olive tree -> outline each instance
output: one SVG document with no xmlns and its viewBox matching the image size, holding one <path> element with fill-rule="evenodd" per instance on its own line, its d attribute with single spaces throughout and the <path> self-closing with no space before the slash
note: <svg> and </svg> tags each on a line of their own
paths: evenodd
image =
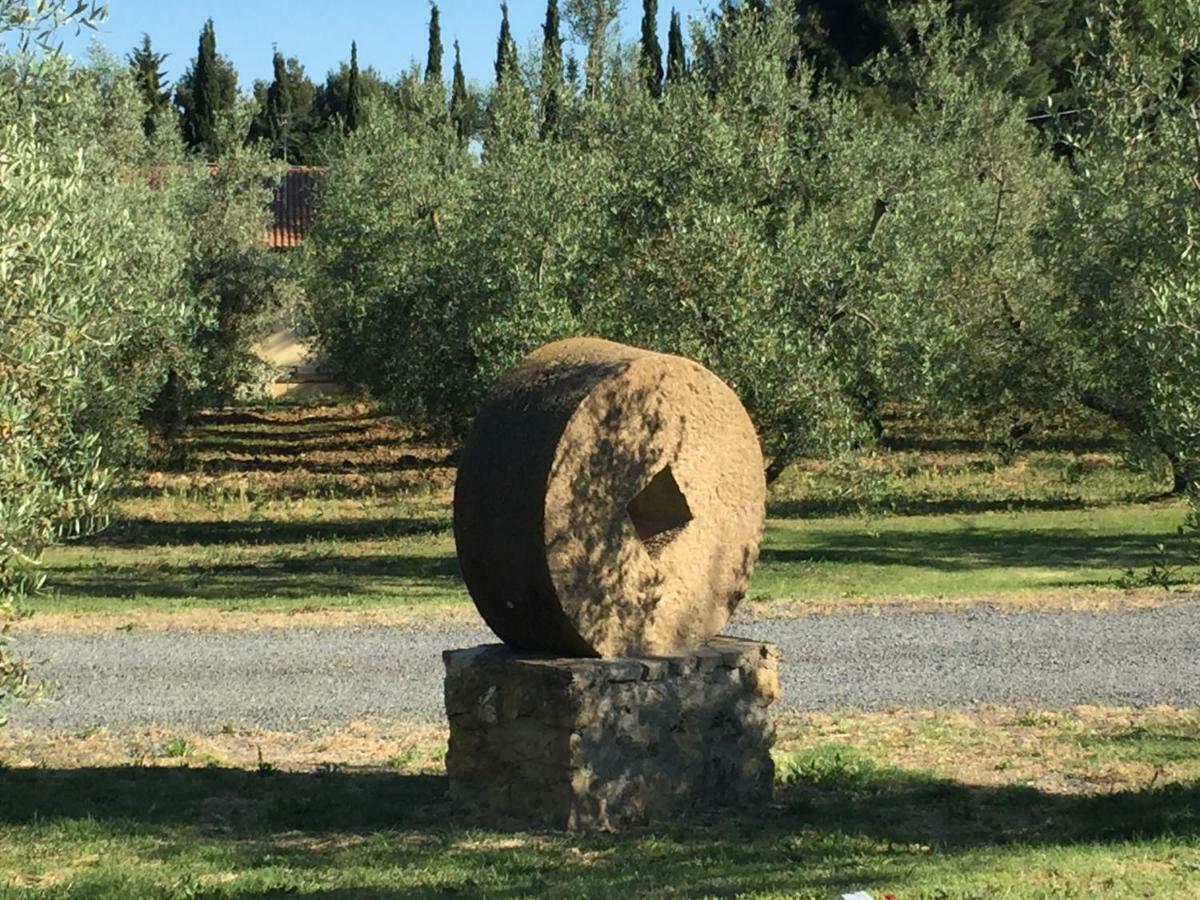
<svg viewBox="0 0 1200 900">
<path fill-rule="evenodd" d="M 0 238 L 0 626 L 18 602 L 42 586 L 38 563 L 43 547 L 62 536 L 82 533 L 103 517 L 103 497 L 112 479 L 110 445 L 122 452 L 133 443 L 139 410 L 156 389 L 165 368 L 147 348 L 176 344 L 191 317 L 178 280 L 185 251 L 176 205 L 150 183 L 156 148 L 140 136 L 142 115 L 132 84 L 100 67 L 88 74 L 72 73 L 51 45 L 55 27 L 94 22 L 98 9 L 52 2 L 8 2 L 0 6 L 0 29 L 14 49 L 0 56 Z M 0 706 L 27 687 L 23 667 L 0 650 Z"/>
<path fill-rule="evenodd" d="M 52 47 L 54 28 L 85 19 L 88 9 L 41 1 L 36 4 L 4 3 L 0 24 L 18 33 L 0 59 L 0 580 L 0 630 L 21 600 L 43 588 L 40 554 L 53 541 L 87 533 L 106 522 L 109 487 L 146 446 L 145 417 L 174 378 L 187 398 L 224 398 L 242 378 L 255 325 L 269 298 L 277 265 L 264 241 L 272 165 L 255 150 L 235 150 L 213 168 L 185 156 L 176 126 L 167 112 L 147 137 L 144 102 L 126 66 L 100 52 L 76 69 Z M 21 666 L 0 655 L 0 703 L 27 687 Z"/>
<path fill-rule="evenodd" d="M 989 87 L 987 65 L 960 65 L 977 47 L 966 25 L 939 26 L 935 8 L 919 21 L 921 40 L 909 57 L 888 62 L 920 86 L 922 101 L 906 120 L 865 107 L 799 64 L 789 15 L 746 8 L 706 56 L 706 76 L 669 85 L 661 102 L 649 94 L 637 66 L 611 74 L 602 92 L 570 100 L 553 134 L 540 139 L 528 92 L 506 83 L 493 96 L 491 124 L 479 159 L 461 151 L 447 130 L 393 114 L 353 141 L 327 181 L 308 252 L 317 331 L 345 371 L 399 411 L 448 435 L 461 434 L 496 375 L 542 341 L 570 335 L 595 334 L 694 357 L 714 369 L 742 395 L 762 434 L 774 477 L 799 454 L 847 449 L 878 434 L 884 400 L 938 400 L 971 373 L 976 395 L 999 409 L 1012 405 L 996 387 L 1011 367 L 1007 315 L 1036 288 L 1030 231 L 1045 207 L 1054 164 L 1040 153 L 1017 100 Z"/>
<path fill-rule="evenodd" d="M 1089 98 L 1087 116 L 1061 136 L 1072 149 L 1071 188 L 1047 228 L 1045 255 L 1062 291 L 1063 343 L 1070 348 L 1069 379 L 1081 403 L 1123 425 L 1144 448 L 1160 453 L 1170 462 L 1174 492 L 1182 494 L 1196 483 L 1200 459 L 1200 81 L 1200 2 L 1165 3 L 1149 16 L 1148 29 L 1130 29 L 1122 2 L 1106 4 L 1098 24 L 1101 50 L 1080 69 L 1077 92 Z"/>
</svg>

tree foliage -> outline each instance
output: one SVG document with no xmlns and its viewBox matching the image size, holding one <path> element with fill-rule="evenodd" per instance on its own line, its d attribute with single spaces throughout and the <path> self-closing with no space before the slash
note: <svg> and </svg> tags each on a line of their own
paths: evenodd
<svg viewBox="0 0 1200 900">
<path fill-rule="evenodd" d="M 624 5 L 624 0 L 566 0 L 564 11 L 566 20 L 576 40 L 586 48 L 584 67 L 585 94 L 590 97 L 598 96 L 605 73 L 605 67 L 613 37 L 614 26 Z"/>
<path fill-rule="evenodd" d="M 1060 364 L 1080 402 L 1122 424 L 1148 448 L 1171 460 L 1175 491 L 1182 493 L 1196 483 L 1200 469 L 1200 77 L 1200 2 L 1185 0 L 1161 6 L 1145 20 L 1123 16 L 1124 4 L 1106 4 L 1094 26 L 1095 57 L 1081 70 L 1078 90 L 1089 99 L 1086 118 L 1065 120 L 1059 139 L 1073 150 L 1072 189 L 1063 199 L 1048 227 L 1045 256 L 1058 278 L 1063 333 L 1054 337 L 1070 351 Z"/>
<path fill-rule="evenodd" d="M 251 123 L 248 136 L 250 142 L 264 141 L 271 157 L 298 165 L 313 164 L 322 158 L 322 145 L 331 126 L 340 127 L 321 120 L 316 111 L 317 90 L 298 59 L 291 57 L 286 59 L 277 51 L 273 59 L 273 77 L 270 83 L 256 81 L 254 88 L 256 112 Z"/>
<path fill-rule="evenodd" d="M 0 92 L 0 355 L 0 632 L 13 605 L 42 586 L 38 560 L 47 543 L 85 532 L 104 520 L 104 497 L 112 478 L 112 467 L 137 451 L 142 435 L 138 417 L 154 395 L 196 318 L 186 300 L 179 262 L 187 253 L 179 208 L 169 191 L 156 191 L 151 174 L 164 158 L 165 144 L 144 133 L 142 99 L 128 68 L 111 60 L 96 61 L 87 71 L 71 72 L 58 57 L 35 59 L 19 54 L 0 56 L 0 82 L 21 84 L 20 90 Z M 20 668 L 0 650 L 0 705 L 26 685 Z"/>
<path fill-rule="evenodd" d="M 676 10 L 672 9 L 670 20 L 668 36 L 668 56 L 666 68 L 666 80 L 672 83 L 678 82 L 686 73 L 688 68 L 687 53 L 680 16 Z"/>
<path fill-rule="evenodd" d="M 474 102 L 467 85 L 462 65 L 460 44 L 456 39 L 454 45 L 455 55 L 450 104 L 450 118 L 460 144 L 464 144 L 474 133 Z"/>
<path fill-rule="evenodd" d="M 180 108 L 183 137 L 189 148 L 210 159 L 214 159 L 231 146 L 230 142 L 240 137 L 229 133 L 222 123 L 226 116 L 233 111 L 238 96 L 237 77 L 232 62 L 218 54 L 214 22 L 210 19 L 205 23 L 200 36 L 197 55 L 176 87 L 176 105 Z"/>
<path fill-rule="evenodd" d="M 353 129 L 348 128 L 351 112 L 351 89 L 353 80 L 357 99 L 355 103 L 355 118 L 361 119 L 365 107 L 389 95 L 389 86 L 373 67 L 358 69 L 356 44 L 352 44 L 351 60 L 340 64 L 336 70 L 329 72 L 325 82 L 316 88 L 314 99 L 315 113 L 326 136 L 341 136 Z"/>
<path fill-rule="evenodd" d="M 143 101 L 145 113 L 142 124 L 147 136 L 153 136 L 160 118 L 170 106 L 171 91 L 165 87 L 166 77 L 161 68 L 168 55 L 155 53 L 149 35 L 144 33 L 142 44 L 131 51 L 128 58 L 129 64 Z"/>
<path fill-rule="evenodd" d="M 253 336 L 252 317 L 268 311 L 275 269 L 263 241 L 269 180 L 276 171 L 255 151 L 241 148 L 247 117 L 223 116 L 211 136 L 214 144 L 234 148 L 212 166 L 187 154 L 174 115 L 159 115 L 148 130 L 146 83 L 131 66 L 99 54 L 74 70 L 52 50 L 37 56 L 16 51 L 0 55 L 0 84 L 16 89 L 0 91 L 0 443 L 0 631 L 13 604 L 41 588 L 40 555 L 49 543 L 87 533 L 105 523 L 109 490 L 122 468 L 137 460 L 146 448 L 146 419 L 162 411 L 167 386 L 176 386 L 168 408 L 224 397 L 244 375 L 243 357 Z M 0 650 L 0 703 L 28 687 L 22 669 Z M 36 30 L 69 18 L 67 7 L 41 2 L 19 26 Z"/>
<path fill-rule="evenodd" d="M 502 1 L 500 5 L 501 13 L 501 23 L 497 43 L 495 66 L 495 79 L 497 84 L 501 84 L 507 79 L 516 78 L 519 73 L 518 53 L 515 41 L 512 36 L 507 2 Z"/>
<path fill-rule="evenodd" d="M 1100 0 L 950 0 L 945 7 L 947 16 L 970 21 L 988 41 L 1010 34 L 1018 35 L 1030 50 L 1023 58 L 1010 60 L 1008 69 L 993 72 L 1001 85 L 1037 108 L 1050 97 L 1062 95 L 1070 86 L 1076 54 L 1084 47 L 1089 19 L 1096 15 Z M 921 8 L 921 0 L 794 0 L 795 22 L 803 53 L 822 75 L 862 88 L 871 84 L 862 80 L 862 65 L 883 51 L 896 52 L 917 37 L 909 24 L 912 12 Z"/>
<path fill-rule="evenodd" d="M 563 48 L 558 0 L 548 0 L 543 28 L 542 65 L 540 88 L 541 102 L 541 134 L 543 138 L 552 135 L 557 127 L 561 113 L 564 93 Z"/>
<path fill-rule="evenodd" d="M 363 95 L 358 60 L 356 42 L 352 42 L 351 53 L 347 82 L 345 109 L 345 128 L 348 133 L 353 133 L 360 125 L 362 121 L 362 111 Z"/>
<path fill-rule="evenodd" d="M 425 75 L 426 80 L 432 83 L 442 84 L 443 76 L 443 46 L 441 36 L 440 15 L 437 3 L 431 3 L 428 39 L 428 48 Z"/>
<path fill-rule="evenodd" d="M 646 81 L 647 89 L 651 95 L 657 98 L 661 96 L 664 76 L 662 49 L 658 37 L 658 7 L 657 0 L 643 0 L 643 15 L 641 28 L 640 61 Z"/>
<path fill-rule="evenodd" d="M 954 13 L 946 2 L 893 8 L 879 27 L 903 38 L 859 60 L 851 87 L 814 59 L 790 4 L 730 4 L 695 32 L 698 78 L 685 78 L 682 25 L 673 15 L 666 96 L 656 102 L 637 63 L 615 66 L 586 100 L 567 105 L 536 141 L 536 102 L 522 90 L 496 90 L 481 159 L 448 150 L 438 130 L 408 130 L 403 148 L 383 150 L 384 131 L 351 146 L 343 164 L 355 177 L 332 178 L 314 240 L 314 265 L 311 286 L 321 337 L 358 380 L 396 409 L 444 436 L 460 434 L 497 373 L 542 341 L 571 334 L 597 334 L 691 356 L 714 368 L 738 390 L 758 424 L 775 475 L 798 454 L 839 452 L 880 438 L 889 405 L 922 416 L 956 419 L 999 441 L 1013 441 L 1044 422 L 1101 411 L 1183 472 L 1195 457 L 1195 317 L 1187 249 L 1195 190 L 1189 85 L 1196 85 L 1186 23 L 1200 22 L 1194 10 L 1156 19 L 1106 7 L 1109 25 L 1094 18 L 1084 46 L 1093 48 L 1070 89 L 1096 102 L 1089 114 L 1047 106 L 1054 128 L 1034 127 L 1013 73 L 1029 72 L 1034 53 L 1021 29 Z M 569 3 L 567 17 L 584 40 L 604 31 L 587 31 L 594 5 Z M 903 86 L 884 103 L 860 85 Z M 1115 74 L 1141 60 L 1137 76 Z"/>
</svg>

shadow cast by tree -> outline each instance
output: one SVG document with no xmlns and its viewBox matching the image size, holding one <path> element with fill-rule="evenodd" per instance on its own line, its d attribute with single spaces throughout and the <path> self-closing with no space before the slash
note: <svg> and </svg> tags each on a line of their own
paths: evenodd
<svg viewBox="0 0 1200 900">
<path fill-rule="evenodd" d="M 307 520 L 241 519 L 167 520 L 148 518 L 128 517 L 117 520 L 106 530 L 79 543 L 86 546 L 137 547 L 190 545 L 201 546 L 218 546 L 296 544 L 315 542 L 369 541 L 435 535 L 449 531 L 451 525 L 449 515 L 440 517 L 422 516 L 396 516 L 366 519 L 319 519 Z"/>
<path fill-rule="evenodd" d="M 447 783 L 440 775 L 400 775 L 371 770 L 304 774 L 223 769 L 118 767 L 68 770 L 0 770 L 0 825 L 64 828 L 82 825 L 118 840 L 153 839 L 154 853 L 165 863 L 184 853 L 218 854 L 223 870 L 249 871 L 268 863 L 276 869 L 302 873 L 347 866 L 402 873 L 407 887 L 376 889 L 370 885 L 286 890 L 288 896 L 316 897 L 425 896 L 446 891 L 512 897 L 578 885 L 602 886 L 605 897 L 663 892 L 696 897 L 768 890 L 832 892 L 850 883 L 867 889 L 896 883 L 897 858 L 915 861 L 934 855 L 950 858 L 984 848 L 1108 847 L 1166 837 L 1188 841 L 1200 837 L 1200 784 L 1171 784 L 1146 790 L 1069 796 L 1018 786 L 988 787 L 892 768 L 837 769 L 784 784 L 773 806 L 715 819 L 684 821 L 666 830 L 575 836 L 535 833 L 509 837 L 464 827 L 448 820 Z M 222 896 L 273 896 L 268 886 L 260 890 L 235 890 Z"/>
<path fill-rule="evenodd" d="M 913 566 L 941 572 L 964 572 L 980 568 L 1046 567 L 1056 569 L 1097 568 L 1118 571 L 1125 568 L 1139 568 L 1151 565 L 1160 554 L 1155 544 L 1160 543 L 1169 548 L 1183 541 L 1175 531 L 1158 534 L 1097 534 L 1075 528 L 999 529 L 966 527 L 944 530 L 891 531 L 877 535 L 864 528 L 824 530 L 811 536 L 811 543 L 803 548 L 778 547 L 768 540 L 761 557 L 764 564 L 787 565 L 809 562 L 882 566 Z"/>
<path fill-rule="evenodd" d="M 79 597 L 123 598 L 154 597 L 252 602 L 271 598 L 298 599 L 319 595 L 373 595 L 389 588 L 411 590 L 431 588 L 463 594 L 457 561 L 453 555 L 420 556 L 397 554 L 353 556 L 319 554 L 250 563 L 139 567 L 117 565 L 93 566 L 60 570 L 56 577 L 56 592 L 64 598 Z"/>
</svg>

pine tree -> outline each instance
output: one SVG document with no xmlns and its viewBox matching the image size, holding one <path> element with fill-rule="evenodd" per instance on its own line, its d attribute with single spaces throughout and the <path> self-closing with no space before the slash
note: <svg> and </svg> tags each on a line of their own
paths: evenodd
<svg viewBox="0 0 1200 900">
<path fill-rule="evenodd" d="M 563 88 L 563 57 L 558 0 L 548 0 L 543 35 L 542 76 L 541 82 L 542 102 L 542 115 L 541 135 L 544 139 L 556 130 L 560 118 L 561 92 Z"/>
<path fill-rule="evenodd" d="M 336 131 L 346 134 L 350 113 L 351 66 L 349 61 L 342 61 L 337 70 L 329 72 L 324 83 L 315 88 L 313 103 L 314 131 Z M 357 87 L 355 91 L 358 98 L 357 123 L 360 127 L 367 116 L 366 108 L 369 103 L 386 95 L 389 87 L 375 69 L 368 67 L 357 70 Z"/>
<path fill-rule="evenodd" d="M 1016 96 L 1026 99 L 1034 106 L 1042 106 L 1048 96 L 1067 90 L 1073 79 L 1072 57 L 1075 52 L 1082 49 L 1086 33 L 1086 18 L 1095 14 L 1099 5 L 1092 0 L 1059 0 L 1049 3 L 1038 0 L 956 0 L 951 7 L 953 11 L 973 19 L 989 40 L 1005 29 L 1023 29 L 1030 56 L 1027 65 L 1010 73 L 1007 87 Z"/>
<path fill-rule="evenodd" d="M 1003 32 L 1017 29 L 1024 33 L 1029 50 L 1029 63 L 1006 74 L 1005 85 L 1010 92 L 1037 107 L 1050 95 L 1067 91 L 1072 80 L 1072 58 L 1084 45 L 1087 20 L 1097 9 L 1097 0 L 950 0 L 949 11 L 954 17 L 971 19 L 981 30 L 985 42 L 994 40 Z M 897 34 L 889 17 L 889 0 L 794 0 L 795 27 L 804 54 L 821 73 L 847 83 L 854 83 L 860 66 L 883 50 L 897 48 L 907 37 Z"/>
<path fill-rule="evenodd" d="M 461 60 L 461 52 L 459 42 L 454 40 L 455 59 L 450 107 L 451 119 L 454 125 L 460 143 L 464 143 L 470 134 L 470 124 L 468 120 L 470 109 L 470 99 L 467 88 Z"/>
<path fill-rule="evenodd" d="M 134 49 L 128 56 L 129 65 L 146 111 L 143 121 L 144 134 L 151 137 L 156 129 L 158 116 L 170 105 L 171 93 L 169 89 L 164 89 L 165 73 L 160 69 L 168 54 L 158 54 L 153 51 L 149 35 L 144 33 L 142 45 Z"/>
<path fill-rule="evenodd" d="M 656 98 L 661 97 L 664 77 L 662 51 L 657 32 L 657 0 L 643 0 L 643 10 L 641 48 L 641 60 L 648 90 Z"/>
<path fill-rule="evenodd" d="M 277 49 L 273 58 L 274 79 L 266 94 L 265 114 L 266 136 L 273 154 L 284 160 L 289 160 L 289 128 L 292 124 L 293 102 L 291 82 L 284 57 Z"/>
<path fill-rule="evenodd" d="M 797 33 L 806 54 L 819 70 L 842 78 L 894 41 L 895 37 L 889 24 L 887 0 L 795 0 L 794 11 Z"/>
<path fill-rule="evenodd" d="M 507 2 L 502 0 L 500 6 L 502 14 L 502 20 L 497 45 L 497 54 L 495 68 L 497 85 L 502 83 L 508 75 L 516 73 L 518 65 L 516 45 L 512 37 L 509 19 Z"/>
<path fill-rule="evenodd" d="M 436 3 L 432 3 L 429 27 L 427 64 L 426 66 L 425 79 L 428 84 L 441 84 L 443 76 L 443 47 L 441 37 L 439 9 Z"/>
<path fill-rule="evenodd" d="M 209 18 L 201 33 L 197 56 L 176 89 L 176 102 L 181 108 L 183 137 L 190 148 L 214 158 L 222 149 L 218 144 L 217 128 L 220 117 L 235 105 L 237 92 L 237 75 L 229 61 L 217 54 L 214 22 Z"/>
<path fill-rule="evenodd" d="M 312 164 L 319 153 L 319 148 L 316 144 L 317 123 L 315 113 L 316 86 L 308 76 L 299 60 L 293 57 L 287 59 L 287 73 L 291 104 L 291 112 L 288 141 L 289 161 L 294 164 Z"/>
<path fill-rule="evenodd" d="M 361 85 L 356 42 L 352 42 L 350 67 L 346 103 L 346 115 L 344 127 L 347 133 L 353 133 L 361 123 Z"/>
<path fill-rule="evenodd" d="M 684 40 L 680 16 L 676 10 L 672 8 L 668 39 L 667 79 L 669 83 L 674 83 L 686 75 L 687 71 L 686 47 Z"/>
</svg>

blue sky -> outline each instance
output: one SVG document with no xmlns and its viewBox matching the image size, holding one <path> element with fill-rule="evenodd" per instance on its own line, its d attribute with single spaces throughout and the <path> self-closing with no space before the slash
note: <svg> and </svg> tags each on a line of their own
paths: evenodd
<svg viewBox="0 0 1200 900">
<path fill-rule="evenodd" d="M 207 18 L 214 18 L 219 52 L 234 61 L 242 89 L 248 91 L 256 79 L 270 79 L 273 44 L 286 55 L 299 58 L 314 81 L 322 81 L 327 71 L 349 57 L 350 42 L 357 40 L 361 66 L 372 65 L 390 80 L 414 60 L 425 60 L 429 3 L 425 0 L 257 0 L 110 0 L 108 21 L 100 27 L 98 38 L 108 49 L 122 58 L 148 32 L 157 51 L 170 54 L 165 66 L 172 82 L 184 71 L 196 51 L 200 29 Z M 500 18 L 498 0 L 439 0 L 447 81 L 453 61 L 451 45 L 456 37 L 461 42 L 467 79 L 490 81 Z M 511 24 L 515 38 L 523 48 L 540 33 L 546 0 L 509 0 Z M 634 40 L 640 34 L 641 0 L 626 0 L 621 29 L 623 40 Z M 696 16 L 711 5 L 710 0 L 673 0 L 683 17 Z M 93 35 L 86 33 L 80 37 L 66 36 L 65 47 L 75 56 L 83 56 Z M 664 45 L 672 0 L 659 0 L 660 38 Z"/>
</svg>

